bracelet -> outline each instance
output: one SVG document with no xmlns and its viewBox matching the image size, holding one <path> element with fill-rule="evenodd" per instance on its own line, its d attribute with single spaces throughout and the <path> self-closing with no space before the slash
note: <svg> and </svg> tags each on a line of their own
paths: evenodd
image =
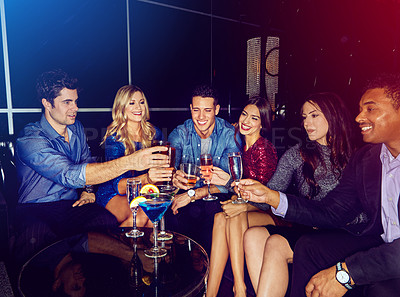
<svg viewBox="0 0 400 297">
<path fill-rule="evenodd" d="M 93 185 L 85 185 L 85 191 L 88 193 L 94 193 L 94 190 Z"/>
</svg>

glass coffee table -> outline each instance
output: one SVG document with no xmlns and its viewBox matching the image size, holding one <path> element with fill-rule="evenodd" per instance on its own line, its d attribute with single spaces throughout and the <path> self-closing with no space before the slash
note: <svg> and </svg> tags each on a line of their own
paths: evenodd
<svg viewBox="0 0 400 297">
<path fill-rule="evenodd" d="M 56 242 L 38 253 L 24 264 L 19 275 L 18 288 L 20 294 L 27 297 L 40 296 L 84 296 L 108 297 L 121 296 L 201 296 L 204 292 L 209 266 L 209 260 L 207 254 L 201 246 L 191 239 L 181 234 L 173 232 L 173 239 L 158 244 L 167 250 L 167 256 L 159 258 L 149 258 L 144 255 L 144 251 L 153 245 L 152 229 L 146 228 L 141 228 L 145 235 L 139 238 L 126 238 L 124 228 L 119 228 L 111 232 L 82 234 Z"/>
</svg>

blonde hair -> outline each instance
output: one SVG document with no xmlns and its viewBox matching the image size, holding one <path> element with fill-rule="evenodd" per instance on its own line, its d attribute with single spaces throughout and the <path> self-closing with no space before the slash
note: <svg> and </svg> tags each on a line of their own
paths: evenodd
<svg viewBox="0 0 400 297">
<path fill-rule="evenodd" d="M 125 112 L 126 108 L 131 101 L 134 93 L 139 92 L 142 94 L 144 100 L 145 110 L 141 122 L 140 141 L 143 148 L 151 147 L 151 142 L 154 137 L 156 131 L 152 124 L 148 121 L 150 118 L 148 103 L 143 91 L 139 87 L 131 85 L 125 85 L 119 89 L 115 97 L 113 105 L 112 114 L 113 121 L 108 127 L 105 135 L 101 144 L 105 143 L 107 137 L 115 134 L 116 140 L 122 143 L 125 147 L 125 156 L 134 153 L 136 149 L 133 141 L 129 139 L 129 136 L 127 126 L 128 118 Z"/>
</svg>

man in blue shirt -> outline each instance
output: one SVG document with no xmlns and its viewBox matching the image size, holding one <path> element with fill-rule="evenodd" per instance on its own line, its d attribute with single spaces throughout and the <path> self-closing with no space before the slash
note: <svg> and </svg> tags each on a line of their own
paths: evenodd
<svg viewBox="0 0 400 297">
<path fill-rule="evenodd" d="M 235 129 L 231 124 L 217 116 L 219 112 L 220 108 L 216 91 L 212 88 L 206 85 L 200 85 L 193 92 L 190 107 L 192 118 L 187 120 L 172 131 L 168 138 L 169 141 L 176 150 L 176 167 L 179 168 L 180 163 L 192 163 L 200 165 L 200 158 L 201 154 L 211 154 L 212 158 L 213 166 L 218 167 L 227 172 L 229 171 L 228 154 L 232 152 L 239 152 L 241 143 L 239 136 L 235 142 Z M 189 196 L 187 192 L 177 196 L 174 200 L 172 209 L 176 214 L 179 208 L 207 196 L 208 192 L 207 187 L 203 183 L 198 181 L 195 188 L 193 196 Z M 188 190 L 185 177 L 182 171 L 178 170 L 173 179 L 174 185 L 183 190 Z M 226 192 L 224 187 L 211 186 L 211 193 Z"/>
<path fill-rule="evenodd" d="M 215 90 L 209 86 L 202 85 L 195 88 L 192 94 L 192 101 L 190 105 L 191 114 L 192 118 L 187 120 L 172 131 L 168 138 L 169 141 L 176 150 L 176 167 L 179 168 L 180 163 L 192 163 L 200 165 L 200 155 L 206 153 L 211 154 L 213 161 L 213 166 L 218 167 L 227 172 L 229 171 L 228 158 L 228 153 L 240 151 L 241 144 L 239 136 L 235 142 L 235 128 L 228 122 L 218 117 L 220 107 L 217 94 Z M 173 178 L 174 185 L 185 191 L 174 198 L 171 208 L 174 214 L 181 212 L 185 212 L 185 214 L 180 216 L 179 223 L 180 227 L 191 225 L 205 224 L 203 220 L 207 220 L 207 225 L 212 224 L 214 213 L 221 210 L 217 208 L 213 210 L 214 203 L 207 201 L 203 201 L 202 198 L 208 195 L 208 190 L 202 181 L 198 181 L 194 189 L 189 189 L 186 185 L 187 181 L 182 171 L 177 170 Z M 210 188 L 211 193 L 227 192 L 226 188 L 213 185 Z M 192 233 L 186 229 L 177 229 L 185 233 Z M 194 221 L 196 218 L 203 219 L 200 221 Z M 195 203 L 191 203 L 189 208 L 188 203 L 197 201 Z M 211 232 L 204 231 L 206 234 Z M 189 222 L 185 222 L 188 218 Z"/>
<path fill-rule="evenodd" d="M 399 222 L 400 202 L 400 75 L 379 75 L 368 83 L 359 103 L 360 114 L 355 119 L 359 125 L 363 139 L 367 144 L 354 153 L 347 166 L 337 187 L 333 190 L 321 201 L 313 201 L 299 198 L 272 190 L 257 182 L 250 180 L 242 180 L 239 187 L 245 197 L 253 201 L 268 203 L 276 215 L 282 216 L 289 221 L 324 228 L 313 234 L 303 236 L 297 242 L 294 250 L 292 283 L 290 296 L 352 296 L 360 290 L 364 296 L 379 296 L 392 297 L 399 296 L 400 288 L 400 226 Z M 246 232 L 244 243 L 247 263 L 251 263 L 250 258 L 259 262 L 260 257 L 255 257 L 260 247 L 264 250 L 265 243 L 251 228 Z M 350 224 L 355 216 L 363 211 L 367 216 L 367 222 Z"/>
<path fill-rule="evenodd" d="M 141 170 L 167 163 L 167 157 L 160 154 L 152 154 L 157 148 L 145 149 L 109 162 L 101 163 L 92 163 L 91 156 L 82 125 L 76 118 L 78 109 L 77 103 L 78 99 L 77 80 L 69 77 L 65 72 L 58 70 L 43 73 L 37 80 L 37 91 L 42 103 L 44 111 L 39 122 L 28 124 L 21 133 L 16 142 L 16 161 L 18 177 L 20 182 L 19 195 L 19 201 L 16 211 L 18 234 L 14 250 L 17 257 L 22 261 L 40 249 L 60 238 L 74 234 L 118 225 L 115 217 L 105 209 L 94 202 L 95 196 L 88 186 L 105 182 L 120 175 L 129 170 Z M 87 187 L 79 197 L 76 189 Z"/>
</svg>

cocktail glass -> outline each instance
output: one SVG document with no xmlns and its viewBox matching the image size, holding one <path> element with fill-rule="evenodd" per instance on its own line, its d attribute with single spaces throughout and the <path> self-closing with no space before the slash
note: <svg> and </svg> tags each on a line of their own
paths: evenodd
<svg viewBox="0 0 400 297">
<path fill-rule="evenodd" d="M 212 175 L 212 170 L 213 166 L 212 157 L 210 154 L 202 154 L 200 158 L 200 163 L 201 167 L 202 175 L 206 182 L 208 187 L 208 194 L 207 196 L 203 198 L 203 200 L 208 201 L 212 201 L 218 199 L 216 196 L 211 195 L 210 190 L 210 186 Z"/>
<path fill-rule="evenodd" d="M 163 216 L 166 211 L 172 203 L 172 195 L 165 193 L 154 193 L 152 194 L 147 194 L 143 195 L 146 199 L 146 201 L 139 202 L 139 205 L 153 223 L 154 237 L 154 246 L 150 249 L 145 250 L 144 252 L 147 257 L 153 258 L 164 257 L 167 253 L 166 249 L 158 247 L 158 233 L 157 229 L 159 221 Z"/>
<path fill-rule="evenodd" d="M 232 178 L 237 187 L 242 177 L 243 171 L 242 161 L 241 154 L 238 152 L 228 153 L 229 167 L 230 173 Z M 234 204 L 238 204 L 247 203 L 247 200 L 243 199 L 241 196 L 240 191 L 238 191 L 238 196 L 236 200 L 232 200 L 233 205 Z"/>
<path fill-rule="evenodd" d="M 136 219 L 138 208 L 138 204 L 136 203 L 132 203 L 133 200 L 140 195 L 140 190 L 142 185 L 140 179 L 136 178 L 128 178 L 127 181 L 127 187 L 126 194 L 128 201 L 128 203 L 133 214 L 133 229 L 130 231 L 125 233 L 126 236 L 129 237 L 135 238 L 143 236 L 144 234 L 143 232 L 137 229 L 136 223 Z"/>
</svg>

